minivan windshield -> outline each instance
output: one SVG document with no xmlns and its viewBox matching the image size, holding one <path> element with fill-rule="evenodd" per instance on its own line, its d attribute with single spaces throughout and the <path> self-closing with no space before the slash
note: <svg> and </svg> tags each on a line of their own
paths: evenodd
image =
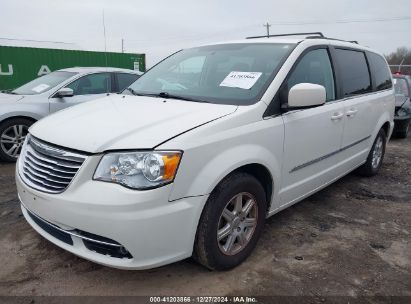
<svg viewBox="0 0 411 304">
<path fill-rule="evenodd" d="M 291 52 L 295 45 L 282 43 L 235 43 L 198 47 L 180 51 L 162 61 L 144 74 L 126 90 L 124 94 L 144 95 L 220 104 L 247 105 L 253 104 L 259 100 L 285 60 Z"/>
<path fill-rule="evenodd" d="M 49 90 L 63 82 L 69 78 L 77 74 L 74 72 L 56 71 L 35 79 L 16 89 L 11 92 L 12 94 L 27 95 L 33 95 L 40 94 Z"/>
</svg>

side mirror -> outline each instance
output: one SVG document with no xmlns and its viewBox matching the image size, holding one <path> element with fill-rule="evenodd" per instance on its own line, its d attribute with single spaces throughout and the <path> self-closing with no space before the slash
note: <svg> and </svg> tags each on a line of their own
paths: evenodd
<svg viewBox="0 0 411 304">
<path fill-rule="evenodd" d="M 309 83 L 301 83 L 293 86 L 290 90 L 288 96 L 288 108 L 304 108 L 316 106 L 324 104 L 326 100 L 326 92 L 325 87 L 320 85 Z"/>
<path fill-rule="evenodd" d="M 65 87 L 67 88 L 62 88 L 59 90 L 57 92 L 55 96 L 58 97 L 72 97 L 74 95 L 74 91 L 70 88 Z"/>
</svg>

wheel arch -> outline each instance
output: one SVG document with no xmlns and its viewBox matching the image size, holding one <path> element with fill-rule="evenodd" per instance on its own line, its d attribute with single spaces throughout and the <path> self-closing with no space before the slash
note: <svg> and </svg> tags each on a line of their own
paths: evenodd
<svg viewBox="0 0 411 304">
<path fill-rule="evenodd" d="M 376 127 L 371 135 L 371 138 L 370 149 L 379 131 L 382 129 L 385 131 L 387 137 L 387 141 L 388 141 L 392 134 L 394 127 L 394 123 L 390 116 L 386 111 L 379 119 L 376 125 L 375 124 Z"/>
<path fill-rule="evenodd" d="M 242 166 L 234 170 L 225 176 L 220 182 L 225 179 L 231 175 L 236 173 L 241 172 L 249 174 L 257 179 L 263 187 L 265 191 L 265 193 L 267 204 L 267 213 L 270 209 L 272 201 L 272 197 L 274 186 L 274 181 L 272 175 L 267 167 L 259 163 L 251 163 Z"/>
<path fill-rule="evenodd" d="M 279 185 L 281 173 L 280 151 L 270 151 L 266 146 L 251 144 L 239 144 L 241 145 L 232 146 L 225 150 L 217 153 L 210 149 L 204 156 L 198 158 L 198 153 L 184 153 L 180 167 L 175 180 L 173 189 L 170 197 L 170 201 L 190 196 L 208 195 L 228 176 L 234 172 L 242 171 L 250 174 L 260 181 L 268 195 L 267 203 L 271 206 L 275 203 L 279 188 L 274 185 Z"/>
<path fill-rule="evenodd" d="M 381 128 L 384 129 L 385 133 L 388 139 L 390 135 L 391 125 L 389 121 L 386 121 L 382 126 Z"/>
<path fill-rule="evenodd" d="M 39 120 L 30 116 L 24 115 L 12 115 L 14 116 L 9 116 L 5 118 L 2 121 L 1 119 L 0 125 L 8 121 L 15 119 L 26 119 L 32 121 L 32 123 L 38 122 L 36 121 Z"/>
</svg>

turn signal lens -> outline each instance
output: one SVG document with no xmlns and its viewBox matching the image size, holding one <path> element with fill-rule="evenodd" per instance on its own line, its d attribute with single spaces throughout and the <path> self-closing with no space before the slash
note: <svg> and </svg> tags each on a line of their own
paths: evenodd
<svg viewBox="0 0 411 304">
<path fill-rule="evenodd" d="M 164 171 L 163 178 L 167 180 L 171 180 L 175 178 L 174 177 L 181 159 L 181 155 L 180 153 L 178 154 L 171 154 L 162 156 L 162 158 L 164 165 Z"/>
</svg>

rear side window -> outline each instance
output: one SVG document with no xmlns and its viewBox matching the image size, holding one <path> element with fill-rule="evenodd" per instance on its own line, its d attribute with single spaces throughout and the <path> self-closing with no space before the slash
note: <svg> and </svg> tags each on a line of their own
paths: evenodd
<svg viewBox="0 0 411 304">
<path fill-rule="evenodd" d="M 378 91 L 382 90 L 389 89 L 392 87 L 391 73 L 386 63 L 386 62 L 381 56 L 374 53 L 368 53 L 368 57 L 371 70 L 372 73 L 375 79 L 376 85 L 376 90 Z"/>
<path fill-rule="evenodd" d="M 367 63 L 364 53 L 360 51 L 356 51 L 341 49 L 336 49 L 336 56 L 340 67 L 342 84 L 343 94 L 344 97 L 367 93 L 372 91 L 371 81 Z"/>
<path fill-rule="evenodd" d="M 120 92 L 122 91 L 129 86 L 139 78 L 139 75 L 135 74 L 119 73 L 115 74 L 117 75 L 118 91 Z"/>
<path fill-rule="evenodd" d="M 90 74 L 82 77 L 71 83 L 66 87 L 73 89 L 74 95 L 80 95 L 101 94 L 106 93 L 111 91 L 111 77 L 109 73 L 98 73 L 96 74 Z"/>
</svg>

